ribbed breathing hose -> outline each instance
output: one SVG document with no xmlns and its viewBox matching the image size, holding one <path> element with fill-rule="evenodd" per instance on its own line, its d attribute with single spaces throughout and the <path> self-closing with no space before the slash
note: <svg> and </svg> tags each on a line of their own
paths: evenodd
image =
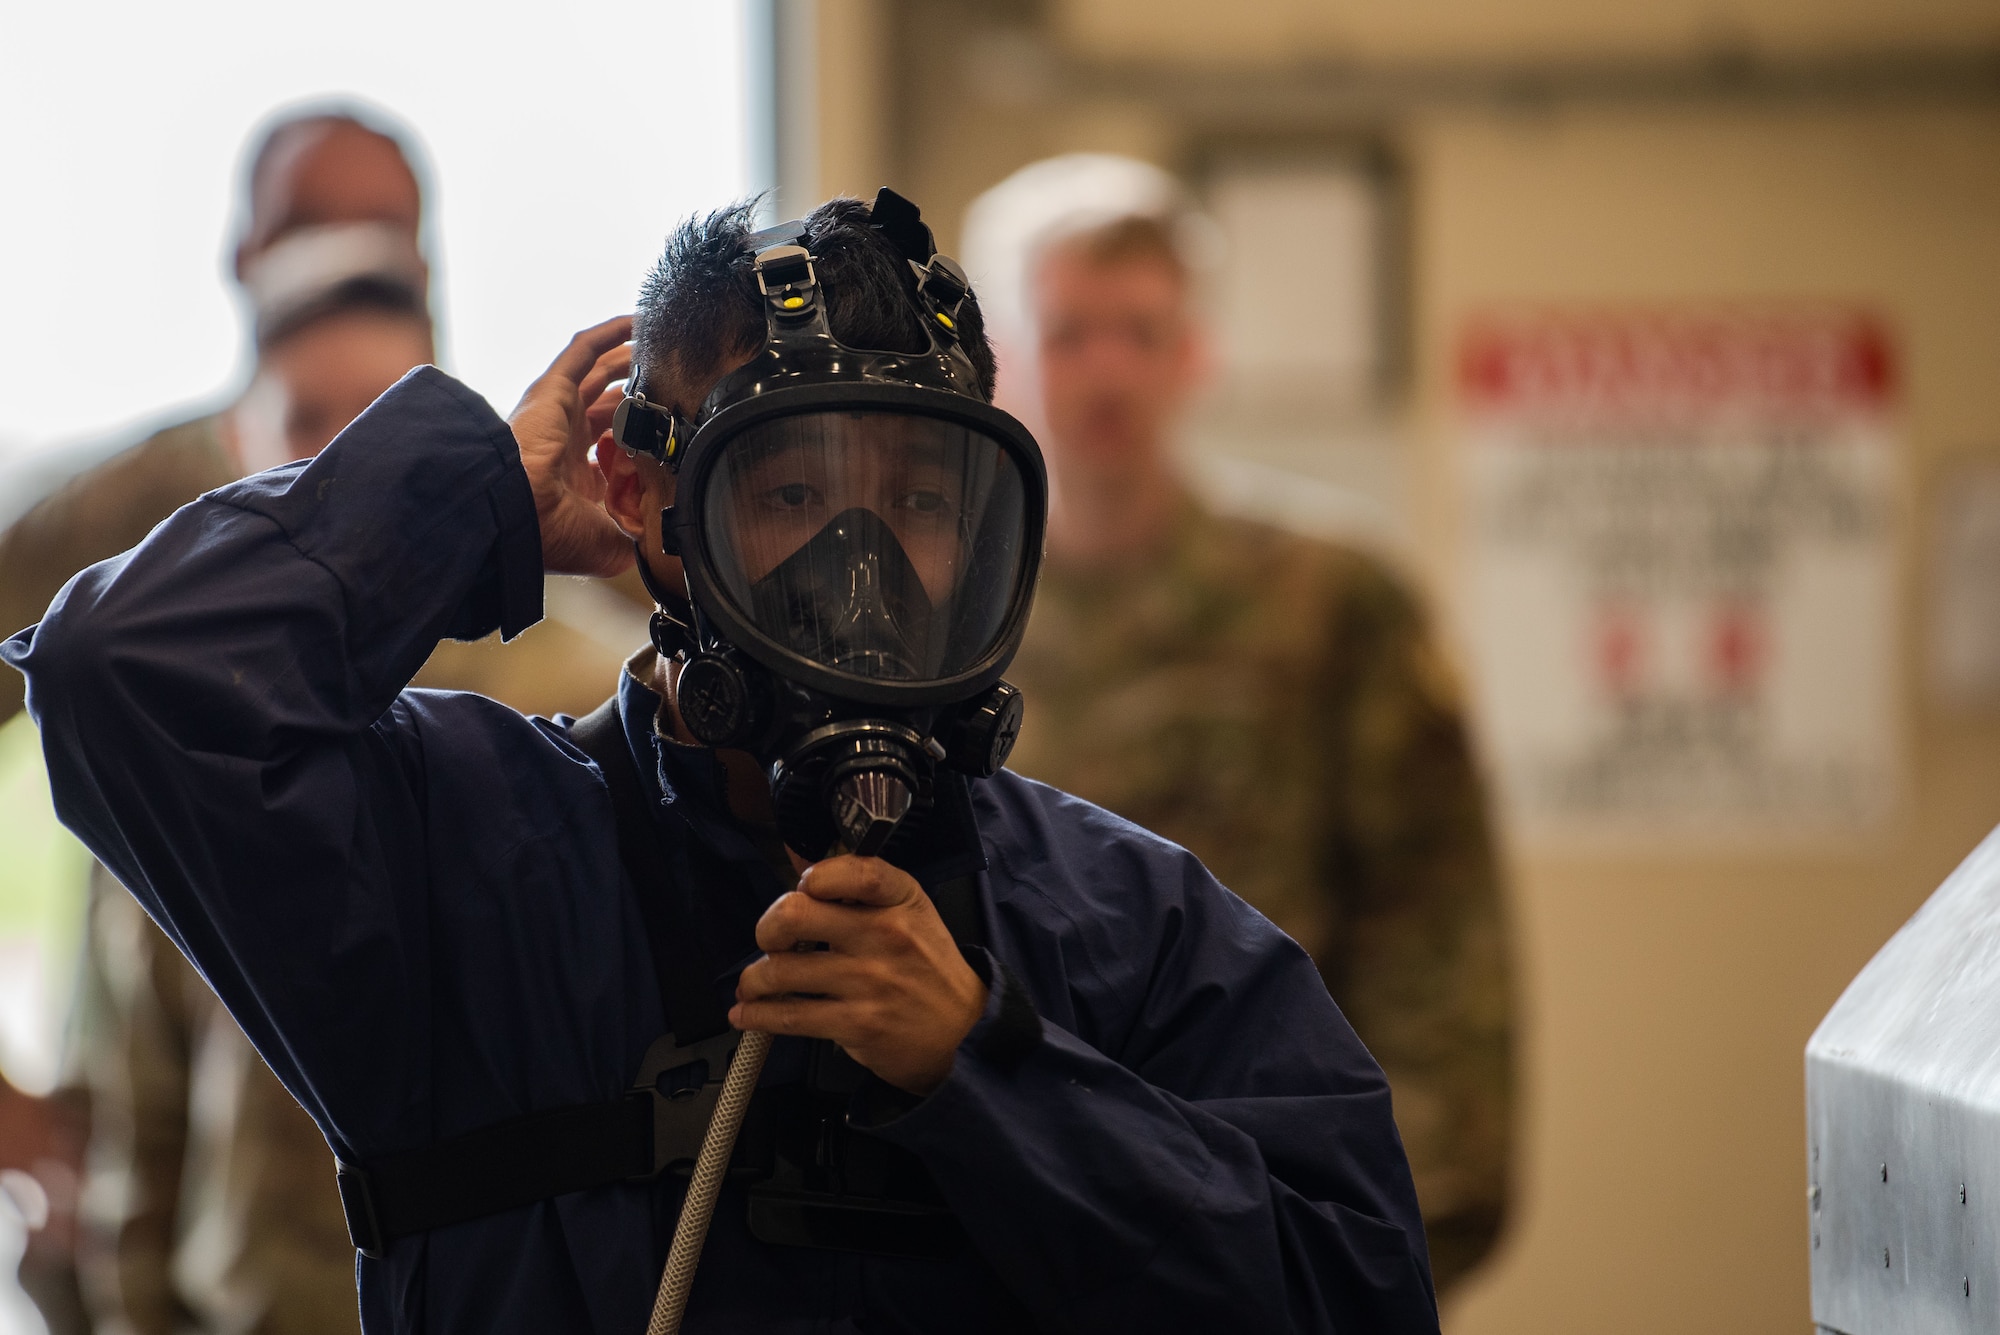
<svg viewBox="0 0 2000 1335">
<path fill-rule="evenodd" d="M 702 1143 L 674 1233 L 646 1335 L 679 1335 L 705 1238 L 745 1115 L 773 1042 L 773 1034 L 746 1030 L 732 1059 Z M 858 850 L 871 855 L 879 851 L 909 808 L 911 796 L 908 787 L 892 774 L 885 783 L 863 769 L 846 777 L 837 785 L 834 818 L 843 835 L 827 852 L 829 858 Z M 824 943 L 798 942 L 792 948 L 801 952 L 826 949 Z"/>
<path fill-rule="evenodd" d="M 707 1232 L 738 1134 L 774 1038 L 768 1032 L 746 1031 L 737 1047 L 702 1143 L 666 1261 L 648 1329 L 648 1335 L 678 1335 Z"/>
</svg>

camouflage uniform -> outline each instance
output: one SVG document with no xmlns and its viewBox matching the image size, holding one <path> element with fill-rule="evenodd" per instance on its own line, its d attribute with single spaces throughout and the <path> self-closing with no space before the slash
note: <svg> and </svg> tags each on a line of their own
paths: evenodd
<svg viewBox="0 0 2000 1335">
<path fill-rule="evenodd" d="M 1186 505 L 1165 549 L 1115 571 L 1046 570 L 1025 644 L 1008 676 L 1025 690 L 1029 712 L 1011 767 L 1096 802 L 1183 845 L 1311 952 L 1332 994 L 1387 1073 L 1422 1203 L 1440 1292 L 1491 1250 L 1507 1205 L 1511 1108 L 1510 987 L 1495 852 L 1454 684 L 1409 593 L 1379 565 L 1361 555 Z"/>
<path fill-rule="evenodd" d="M 358 1330 L 354 1261 L 335 1187 L 331 1152 L 317 1127 L 270 1072 L 192 966 L 101 866 L 93 869 L 88 945 L 72 1063 L 92 1094 L 93 1138 L 86 1204 L 85 1291 L 104 1331 L 167 1335 L 191 1330 L 296 1335 Z M 0 619 L 7 633 L 36 621 L 71 574 L 134 546 L 173 510 L 240 475 L 219 434 L 220 417 L 205 417 L 165 429 L 74 479 L 0 535 Z M 443 645 L 416 680 L 419 685 L 482 691 L 532 713 L 585 712 L 608 694 L 634 638 L 644 638 L 644 617 L 617 595 L 551 580 L 550 618 L 504 648 L 497 640 Z M 0 671 L 0 725 L 22 708 L 23 678 Z M 584 616 L 563 620 L 563 608 L 581 608 Z"/>
</svg>

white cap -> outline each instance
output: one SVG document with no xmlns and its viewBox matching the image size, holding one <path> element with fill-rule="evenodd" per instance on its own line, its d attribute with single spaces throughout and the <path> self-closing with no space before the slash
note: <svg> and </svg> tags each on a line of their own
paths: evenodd
<svg viewBox="0 0 2000 1335">
<path fill-rule="evenodd" d="M 1130 157 L 1099 153 L 1076 153 L 1046 159 L 1024 167 L 975 199 L 966 216 L 959 256 L 973 284 L 987 328 L 998 341 L 1009 342 L 1027 338 L 1033 325 L 1028 289 L 1033 258 L 1054 241 L 1139 216 L 1165 223 L 1184 264 L 1199 277 L 1213 269 L 1219 247 L 1219 233 L 1177 178 L 1155 166 Z"/>
<path fill-rule="evenodd" d="M 285 234 L 248 262 L 242 283 L 250 300 L 259 341 L 264 342 L 343 290 L 360 283 L 408 294 L 415 308 L 424 308 L 428 271 L 416 241 L 406 228 L 382 222 L 356 222 L 307 227 Z"/>
</svg>

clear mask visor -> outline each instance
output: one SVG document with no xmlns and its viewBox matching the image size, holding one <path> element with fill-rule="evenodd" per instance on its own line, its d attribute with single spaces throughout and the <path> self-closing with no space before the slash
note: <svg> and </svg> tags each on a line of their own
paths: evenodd
<svg viewBox="0 0 2000 1335">
<path fill-rule="evenodd" d="M 849 677 L 923 684 L 948 679 L 978 666 L 1000 639 L 1029 563 L 1026 491 L 1020 467 L 1010 451 L 977 429 L 939 418 L 885 411 L 824 411 L 787 416 L 756 424 L 726 443 L 699 501 L 710 568 L 720 590 L 762 635 L 783 650 Z"/>
</svg>

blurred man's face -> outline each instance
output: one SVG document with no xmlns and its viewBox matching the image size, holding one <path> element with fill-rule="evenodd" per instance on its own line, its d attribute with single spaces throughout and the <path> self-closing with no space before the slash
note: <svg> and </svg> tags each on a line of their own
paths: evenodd
<svg viewBox="0 0 2000 1335">
<path fill-rule="evenodd" d="M 427 363 L 434 357 L 429 330 L 423 322 L 407 315 L 351 310 L 316 320 L 262 351 L 256 375 L 233 416 L 236 449 L 244 471 L 254 472 L 317 454 L 343 428 L 411 368 Z"/>
<path fill-rule="evenodd" d="M 1187 310 L 1185 285 L 1180 275 L 1162 260 L 1147 255 L 1101 262 L 1059 245 L 1043 258 L 1035 275 L 1033 293 L 1039 336 L 1039 367 L 1048 444 L 1054 452 L 1101 466 L 1142 466 L 1160 458 L 1169 425 L 1185 403 L 1198 367 L 1198 345 Z"/>
</svg>

